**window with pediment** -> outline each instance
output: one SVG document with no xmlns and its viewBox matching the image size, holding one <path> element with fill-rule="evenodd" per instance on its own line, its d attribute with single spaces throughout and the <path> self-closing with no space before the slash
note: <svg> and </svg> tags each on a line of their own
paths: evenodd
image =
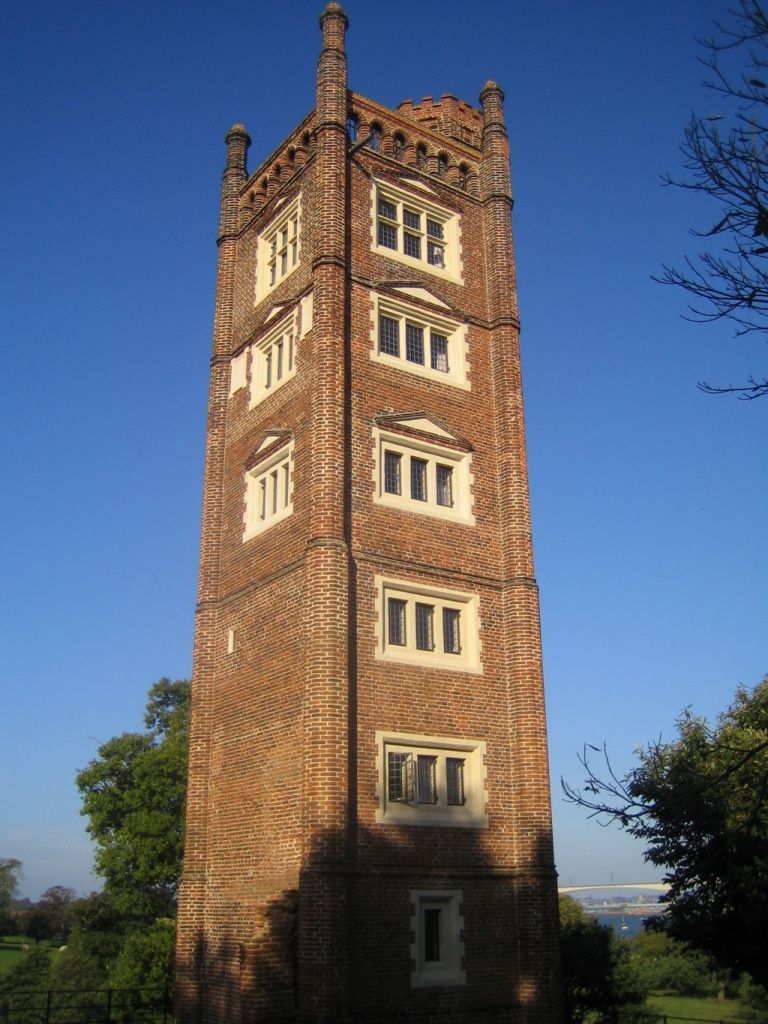
<svg viewBox="0 0 768 1024">
<path fill-rule="evenodd" d="M 394 295 L 375 295 L 371 357 L 385 365 L 441 383 L 469 389 L 467 357 L 468 345 L 468 327 L 444 313 L 420 307 Z M 432 297 L 424 290 L 427 300 Z"/>
<path fill-rule="evenodd" d="M 257 242 L 256 275 L 256 302 L 261 300 L 300 266 L 301 210 L 300 195 L 286 205 L 281 206 L 276 214 L 260 233 Z"/>
<path fill-rule="evenodd" d="M 473 525 L 475 520 L 472 510 L 472 453 L 467 443 L 453 435 L 441 425 L 421 413 L 401 416 L 389 415 L 377 418 L 373 429 L 375 502 L 393 508 Z"/>
<path fill-rule="evenodd" d="M 245 499 L 243 541 L 250 540 L 289 516 L 293 510 L 293 484 L 292 477 L 293 455 L 293 438 L 288 432 L 267 435 L 247 462 L 245 472 Z"/>
<path fill-rule="evenodd" d="M 372 188 L 373 218 L 373 248 L 379 254 L 439 276 L 457 281 L 461 281 L 461 267 L 459 255 L 459 217 L 426 194 L 411 192 L 388 182 L 375 181 Z"/>
</svg>

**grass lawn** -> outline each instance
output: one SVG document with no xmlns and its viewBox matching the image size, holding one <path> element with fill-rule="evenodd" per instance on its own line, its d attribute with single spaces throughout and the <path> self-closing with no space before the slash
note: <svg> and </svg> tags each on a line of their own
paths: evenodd
<svg viewBox="0 0 768 1024">
<path fill-rule="evenodd" d="M 726 1000 L 721 1002 L 711 998 L 653 995 L 648 998 L 647 1005 L 649 1010 L 654 1013 L 667 1015 L 670 1019 L 676 1018 L 691 1018 L 708 1021 L 741 1021 L 745 1019 L 741 1011 L 741 1006 L 737 1000 Z"/>
<path fill-rule="evenodd" d="M 35 943 L 27 937 L 19 935 L 0 935 L 0 974 L 10 969 L 22 955 L 23 948 Z M 52 945 L 48 943 L 49 947 L 54 951 L 58 949 L 58 945 Z"/>
<path fill-rule="evenodd" d="M 21 957 L 22 945 L 28 943 L 29 939 L 23 936 L 17 935 L 0 935 L 0 974 L 6 971 Z"/>
</svg>

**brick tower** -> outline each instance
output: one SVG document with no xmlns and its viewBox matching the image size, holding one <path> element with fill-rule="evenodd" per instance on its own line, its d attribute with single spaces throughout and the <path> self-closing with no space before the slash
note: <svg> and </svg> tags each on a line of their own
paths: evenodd
<svg viewBox="0 0 768 1024">
<path fill-rule="evenodd" d="M 509 155 L 501 88 L 489 81 L 476 108 L 449 95 L 389 109 L 348 90 L 345 50 L 346 15 L 332 2 L 323 13 L 315 108 L 251 175 L 246 168 L 249 135 L 240 124 L 229 130 L 222 190 L 195 653 L 186 851 L 178 923 L 178 1020 L 186 1024 L 299 1021 L 552 1022 L 559 1020 L 557 913 L 552 851 L 537 591 L 533 574 L 512 237 Z"/>
</svg>

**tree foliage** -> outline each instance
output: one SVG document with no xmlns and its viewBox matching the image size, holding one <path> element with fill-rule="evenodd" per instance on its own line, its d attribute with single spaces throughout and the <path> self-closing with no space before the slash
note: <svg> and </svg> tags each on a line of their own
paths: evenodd
<svg viewBox="0 0 768 1024">
<path fill-rule="evenodd" d="M 22 874 L 22 862 L 14 858 L 1 858 L 0 863 L 0 929 L 4 931 L 9 930 L 12 926 L 10 914 L 11 903 L 17 892 L 19 880 Z"/>
<path fill-rule="evenodd" d="M 698 323 L 726 319 L 735 323 L 737 335 L 768 331 L 768 121 L 768 21 L 761 0 L 740 0 L 728 24 L 716 23 L 718 35 L 700 41 L 705 51 L 702 61 L 708 72 L 705 84 L 723 107 L 724 113 L 705 116 L 693 115 L 684 133 L 681 149 L 686 177 L 665 176 L 666 183 L 706 197 L 717 208 L 711 224 L 692 233 L 707 242 L 697 257 L 687 258 L 682 269 L 665 266 L 657 281 L 682 287 L 690 294 L 689 317 Z M 698 386 L 709 393 L 733 392 L 748 400 L 768 394 L 768 376 L 753 376 L 742 386 L 715 386 L 703 383 Z"/>
<path fill-rule="evenodd" d="M 37 941 L 55 939 L 62 943 L 66 942 L 70 927 L 71 906 L 75 896 L 74 890 L 64 886 L 57 885 L 46 890 L 38 901 L 23 918 L 23 934 Z"/>
<path fill-rule="evenodd" d="M 87 829 L 96 844 L 95 869 L 105 880 L 105 890 L 121 912 L 139 921 L 150 922 L 159 917 L 170 917 L 174 915 L 183 849 L 190 683 L 162 679 L 150 689 L 145 717 L 146 732 L 125 733 L 102 744 L 95 759 L 76 776 L 76 783 L 83 799 L 82 813 L 89 819 Z"/>
<path fill-rule="evenodd" d="M 628 944 L 616 936 L 612 929 L 601 925 L 570 896 L 561 895 L 559 899 L 564 998 L 568 1024 L 601 1024 L 615 1019 L 615 1012 L 618 1008 L 641 1004 L 650 990 L 634 966 Z"/>
<path fill-rule="evenodd" d="M 768 963 L 763 952 L 765 924 L 768 915 L 768 677 L 752 691 L 738 689 L 733 705 L 720 715 L 714 728 L 687 709 L 677 721 L 678 738 L 671 742 L 655 741 L 639 752 L 639 764 L 623 777 L 615 775 L 607 758 L 604 779 L 592 768 L 586 749 L 581 762 L 588 773 L 582 790 L 563 782 L 566 798 L 583 806 L 604 824 L 615 822 L 648 845 L 644 857 L 653 865 L 667 868 L 663 880 L 670 885 L 663 924 L 669 934 L 712 955 L 719 964 L 749 973 L 761 985 L 768 983 Z"/>
<path fill-rule="evenodd" d="M 11 901 L 17 893 L 19 880 L 22 873 L 22 862 L 14 858 L 2 858 L 0 862 L 0 913 L 5 913 L 9 909 Z"/>
<path fill-rule="evenodd" d="M 29 947 L 12 967 L 4 973 L 0 974 L 0 995 L 15 993 L 31 993 L 27 999 L 22 998 L 14 1001 L 16 1006 L 20 1009 L 35 1006 L 35 1001 L 33 995 L 34 990 L 39 990 L 47 988 L 51 959 L 50 949 L 45 945 L 41 944 L 36 944 Z"/>
<path fill-rule="evenodd" d="M 690 948 L 663 932 L 656 930 L 646 930 L 638 934 L 629 941 L 636 969 L 650 990 L 670 992 L 683 996 L 707 996 L 716 994 L 719 988 L 718 972 L 714 969 L 710 958 L 701 952 Z"/>
</svg>

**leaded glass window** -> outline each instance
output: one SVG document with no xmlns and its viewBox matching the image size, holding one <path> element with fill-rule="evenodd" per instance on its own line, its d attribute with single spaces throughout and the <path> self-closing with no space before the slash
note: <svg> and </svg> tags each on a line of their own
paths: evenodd
<svg viewBox="0 0 768 1024">
<path fill-rule="evenodd" d="M 389 201 L 379 197 L 378 204 L 378 210 L 379 216 L 387 218 L 388 220 L 395 221 L 397 220 L 397 210 L 395 205 Z"/>
<path fill-rule="evenodd" d="M 447 804 L 453 806 L 461 806 L 465 804 L 464 775 L 464 766 L 465 762 L 464 758 L 446 757 L 446 766 Z"/>
<path fill-rule="evenodd" d="M 460 611 L 457 609 L 443 608 L 443 645 L 445 653 L 457 654 L 461 654 L 460 639 Z"/>
<path fill-rule="evenodd" d="M 431 331 L 430 338 L 430 343 L 431 365 L 432 369 L 447 373 L 449 369 L 448 358 L 448 340 L 446 336 Z"/>
<path fill-rule="evenodd" d="M 453 471 L 452 467 L 441 464 L 437 464 L 436 469 L 436 496 L 437 504 L 447 507 L 453 507 L 453 492 L 452 483 Z"/>
<path fill-rule="evenodd" d="M 412 457 L 410 463 L 411 493 L 411 498 L 420 501 L 427 501 L 427 461 L 418 458 Z"/>
<path fill-rule="evenodd" d="M 395 226 L 383 222 L 379 222 L 378 229 L 378 237 L 379 245 L 395 250 L 397 249 L 397 230 Z"/>
<path fill-rule="evenodd" d="M 399 342 L 399 321 L 390 317 L 381 315 L 379 319 L 379 351 L 382 353 L 399 357 L 400 353 Z"/>
<path fill-rule="evenodd" d="M 406 623 L 405 619 L 406 611 L 406 601 L 393 598 L 388 598 L 388 638 L 391 645 L 404 646 L 406 642 Z"/>
<path fill-rule="evenodd" d="M 416 615 L 416 643 L 417 649 L 430 651 L 434 649 L 434 606 L 420 603 L 416 603 L 415 611 Z"/>
<path fill-rule="evenodd" d="M 384 475 L 384 488 L 387 493 L 396 494 L 401 494 L 401 466 L 402 456 L 398 453 L 387 451 L 385 452 Z"/>
<path fill-rule="evenodd" d="M 417 755 L 417 790 L 418 802 L 424 804 L 435 804 L 437 800 L 436 769 L 437 758 L 432 755 Z"/>
<path fill-rule="evenodd" d="M 409 752 L 389 752 L 387 762 L 387 772 L 388 776 L 387 783 L 388 799 L 393 802 L 412 802 L 414 798 L 413 757 Z"/>
<path fill-rule="evenodd" d="M 405 231 L 404 236 L 404 250 L 405 254 L 413 257 L 419 259 L 421 258 L 421 237 Z"/>
<path fill-rule="evenodd" d="M 424 365 L 424 329 L 411 323 L 406 323 L 406 360 L 417 363 Z"/>
</svg>

